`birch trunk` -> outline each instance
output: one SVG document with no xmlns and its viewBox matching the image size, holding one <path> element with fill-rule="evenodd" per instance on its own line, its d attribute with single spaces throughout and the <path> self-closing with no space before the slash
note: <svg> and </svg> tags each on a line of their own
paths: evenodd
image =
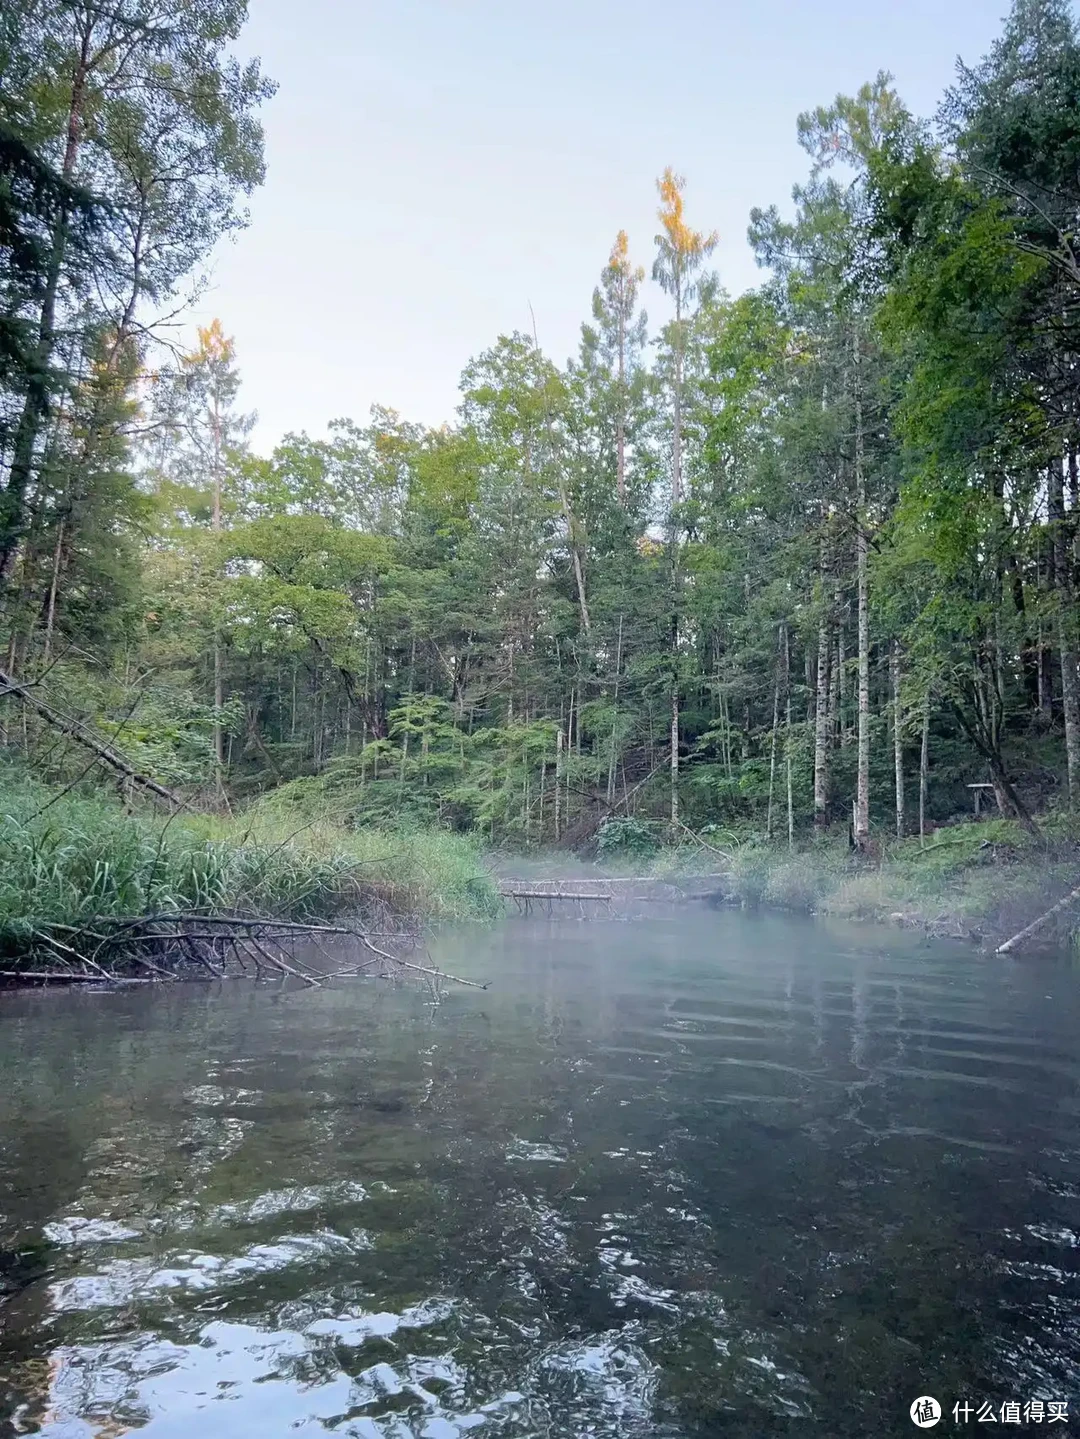
<svg viewBox="0 0 1080 1439">
<path fill-rule="evenodd" d="M 895 779 L 895 798 L 896 832 L 898 840 L 903 838 L 905 825 L 905 812 L 901 686 L 901 666 L 899 642 L 894 639 L 890 657 L 890 668 L 893 696 L 894 759 Z"/>
<path fill-rule="evenodd" d="M 782 626 L 783 648 L 784 686 L 786 698 L 785 758 L 788 842 L 789 850 L 794 850 L 794 814 L 791 735 L 792 717 L 792 702 L 790 676 L 790 641 L 786 623 Z"/>
<path fill-rule="evenodd" d="M 617 480 L 617 495 L 620 505 L 625 506 L 626 497 L 625 476 L 625 368 L 626 318 L 624 298 L 620 293 L 619 300 L 618 360 L 618 388 L 616 442 Z"/>
<path fill-rule="evenodd" d="M 1070 808 L 1075 807 L 1080 796 L 1080 692 L 1077 669 L 1077 646 L 1073 605 L 1072 571 L 1065 528 L 1064 505 L 1064 476 L 1062 460 L 1057 460 L 1050 464 L 1048 475 L 1048 514 L 1051 526 L 1054 563 L 1055 604 L 1054 608 L 1056 635 L 1060 658 L 1067 769 L 1068 804 Z"/>
<path fill-rule="evenodd" d="M 670 816 L 673 829 L 679 824 L 678 780 L 679 774 L 679 708 L 678 653 L 679 620 L 678 597 L 678 543 L 674 511 L 682 496 L 682 405 L 683 359 L 682 306 L 681 292 L 676 290 L 676 315 L 675 380 L 673 402 L 673 431 L 670 536 L 673 611 L 671 639 L 671 713 L 670 736 Z"/>
<path fill-rule="evenodd" d="M 852 731 L 847 721 L 850 714 L 849 689 L 844 615 L 841 610 L 837 625 L 837 653 L 839 704 L 838 724 L 841 748 L 850 742 Z"/>
<path fill-rule="evenodd" d="M 213 642 L 214 704 L 217 713 L 213 727 L 213 741 L 216 764 L 215 784 L 220 794 L 223 790 L 224 778 L 224 732 L 219 718 L 224 702 L 223 662 L 220 632 L 215 622 Z M 213 514 L 212 523 L 214 535 L 220 535 L 222 526 L 221 459 L 221 429 L 220 398 L 215 384 L 212 413 Z"/>
<path fill-rule="evenodd" d="M 623 616 L 621 612 L 619 618 L 613 699 L 613 717 L 606 794 L 606 798 L 609 808 L 613 805 L 614 799 L 617 756 L 617 728 L 619 687 L 622 656 Z"/>
<path fill-rule="evenodd" d="M 820 830 L 828 824 L 829 786 L 829 721 L 830 659 L 832 648 L 830 641 L 830 617 L 826 612 L 819 621 L 818 658 L 815 688 L 814 801 L 814 824 Z"/>
<path fill-rule="evenodd" d="M 774 686 L 774 696 L 770 752 L 769 788 L 768 793 L 766 836 L 768 843 L 772 838 L 772 824 L 776 769 L 781 678 L 780 646 L 778 645 Z"/>
<path fill-rule="evenodd" d="M 920 751 L 919 792 L 919 833 L 921 842 L 925 841 L 928 794 L 928 772 L 930 713 L 930 691 L 928 686 L 925 694 L 923 704 L 921 745 Z"/>
<path fill-rule="evenodd" d="M 866 490 L 859 340 L 856 330 L 854 345 L 855 441 L 855 469 L 857 520 L 858 684 L 858 724 L 857 785 L 854 827 L 854 838 L 857 851 L 866 852 L 869 847 L 869 765 L 870 743 L 868 574 L 868 545 L 866 503 Z"/>
<path fill-rule="evenodd" d="M 556 739 L 555 781 L 554 800 L 554 837 L 557 843 L 560 837 L 561 803 L 562 764 L 564 739 L 562 725 L 560 721 Z"/>
<path fill-rule="evenodd" d="M 55 624 L 56 606 L 65 531 L 65 521 L 66 517 L 62 515 L 58 524 L 47 603 L 46 624 L 43 649 L 43 665 L 48 668 L 51 654 L 51 647 Z"/>
<path fill-rule="evenodd" d="M 681 328 L 681 313 L 675 322 L 678 327 L 677 347 L 675 357 L 675 380 L 673 402 L 673 433 L 671 503 L 673 507 L 680 503 L 682 496 L 682 412 L 683 362 Z"/>
<path fill-rule="evenodd" d="M 670 766 L 670 813 L 672 826 L 677 827 L 679 823 L 679 801 L 678 788 L 679 766 L 679 698 L 676 680 L 672 693 L 672 704 L 670 734 L 671 751 Z"/>
</svg>

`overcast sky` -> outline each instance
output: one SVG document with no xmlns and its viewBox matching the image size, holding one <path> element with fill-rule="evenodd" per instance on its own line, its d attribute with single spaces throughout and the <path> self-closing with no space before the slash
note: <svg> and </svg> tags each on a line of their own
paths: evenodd
<svg viewBox="0 0 1080 1439">
<path fill-rule="evenodd" d="M 752 205 L 786 204 L 807 163 L 795 140 L 796 115 L 889 69 L 910 109 L 931 114 L 960 57 L 975 62 L 998 32 L 1006 0 L 613 0 L 295 0 L 252 0 L 244 50 L 259 55 L 280 89 L 265 110 L 267 181 L 251 202 L 251 226 L 216 254 L 210 287 L 192 319 L 203 323 L 216 314 L 236 340 L 245 408 L 259 411 L 256 446 L 267 449 L 290 429 L 320 433 L 334 416 L 364 421 L 376 401 L 430 425 L 453 419 L 459 375 L 466 361 L 506 332 L 531 329 L 531 301 L 542 347 L 560 363 L 573 353 L 594 285 L 619 228 L 627 229 L 634 258 L 649 270 L 656 226 L 655 178 L 669 163 L 687 177 L 687 217 L 696 228 L 721 231 L 715 262 L 726 289 L 738 294 L 760 278 L 744 236 Z M 649 282 L 645 306 L 663 315 L 663 299 Z"/>
</svg>

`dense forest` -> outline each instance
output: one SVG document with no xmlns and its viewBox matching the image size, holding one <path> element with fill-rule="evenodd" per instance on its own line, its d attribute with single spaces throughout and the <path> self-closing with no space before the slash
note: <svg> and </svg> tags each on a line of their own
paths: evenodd
<svg viewBox="0 0 1080 1439">
<path fill-rule="evenodd" d="M 235 54 L 245 16 L 244 0 L 10 0 L 0 28 L 0 581 L 6 690 L 0 735 L 12 761 L 66 785 L 86 769 L 85 736 L 122 758 L 121 789 L 144 780 L 210 808 L 235 808 L 284 785 L 358 824 L 405 820 L 476 832 L 500 845 L 579 844 L 599 832 L 613 848 L 642 832 L 751 831 L 784 843 L 835 825 L 861 851 L 970 811 L 973 784 L 1023 826 L 1080 802 L 1080 640 L 1074 591 L 1080 581 L 1080 36 L 1067 0 L 1017 0 L 989 56 L 958 74 L 932 121 L 908 113 L 888 74 L 796 121 L 807 171 L 790 204 L 748 217 L 762 285 L 733 299 L 710 266 L 717 239 L 674 169 L 658 178 L 656 237 L 614 236 L 574 355 L 562 364 L 542 352 L 529 324 L 466 363 L 454 422 L 431 430 L 383 408 L 256 454 L 227 315 L 182 353 L 167 342 L 215 243 L 245 222 L 243 203 L 264 172 L 259 112 L 274 86 Z"/>
</svg>

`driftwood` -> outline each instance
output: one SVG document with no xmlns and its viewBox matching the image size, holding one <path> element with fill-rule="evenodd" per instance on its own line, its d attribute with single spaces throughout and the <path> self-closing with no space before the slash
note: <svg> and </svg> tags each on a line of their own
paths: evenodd
<svg viewBox="0 0 1080 1439">
<path fill-rule="evenodd" d="M 366 935 L 358 935 L 361 944 L 379 958 L 399 968 L 418 973 L 437 979 L 448 979 L 455 983 L 474 988 L 487 989 L 489 984 L 467 980 L 437 968 L 420 966 L 405 960 L 399 956 L 391 954 L 372 944 Z"/>
<path fill-rule="evenodd" d="M 10 695 L 17 697 L 50 725 L 91 751 L 98 761 L 110 768 L 127 780 L 174 807 L 182 807 L 184 802 L 176 793 L 137 769 L 117 750 L 101 741 L 77 720 L 58 711 L 33 692 L 30 684 L 19 684 L 0 669 L 0 699 Z"/>
<path fill-rule="evenodd" d="M 512 900 L 520 913 L 527 915 L 532 914 L 534 904 L 550 916 L 552 904 L 575 906 L 583 914 L 587 912 L 590 905 L 609 906 L 613 897 L 610 891 L 603 891 L 593 888 L 585 889 L 571 881 L 546 880 L 532 883 L 519 880 L 504 880 L 499 883 L 499 892 L 503 898 Z"/>
<path fill-rule="evenodd" d="M 531 915 L 534 905 L 546 915 L 586 917 L 590 914 L 609 916 L 616 905 L 619 916 L 624 918 L 634 907 L 654 903 L 669 903 L 676 899 L 707 897 L 715 888 L 715 881 L 725 876 L 712 874 L 708 875 L 684 876 L 680 879 L 645 876 L 592 877 L 577 879 L 539 879 L 533 880 L 505 877 L 498 881 L 499 894 L 505 899 L 512 901 L 520 913 Z"/>
<path fill-rule="evenodd" d="M 414 972 L 429 978 L 485 988 L 428 965 L 417 964 L 404 956 L 421 947 L 419 930 L 379 931 L 379 938 L 390 947 L 375 946 L 365 930 L 347 925 L 282 920 L 237 914 L 191 911 L 159 913 L 127 919 L 101 917 L 88 920 L 83 926 L 43 925 L 31 932 L 23 967 L 0 970 L 0 980 L 69 984 L 110 982 L 159 983 L 195 978 L 221 980 L 246 977 L 258 980 L 289 978 L 315 988 L 332 978 L 363 975 L 377 962 L 384 977 L 400 978 Z M 329 936 L 354 941 L 375 957 L 373 961 L 336 969 L 337 959 L 319 946 Z M 325 968 L 313 965 L 296 951 L 300 944 L 315 945 L 329 962 Z"/>
<path fill-rule="evenodd" d="M 1044 927 L 1053 917 L 1080 900 L 1080 886 L 1077 886 L 1035 920 L 997 947 L 995 954 L 1009 954 L 1021 943 Z"/>
<path fill-rule="evenodd" d="M 546 887 L 516 886 L 500 890 L 503 895 L 509 898 L 575 901 L 573 900 L 610 902 L 612 895 L 605 891 L 576 890 Z"/>
</svg>

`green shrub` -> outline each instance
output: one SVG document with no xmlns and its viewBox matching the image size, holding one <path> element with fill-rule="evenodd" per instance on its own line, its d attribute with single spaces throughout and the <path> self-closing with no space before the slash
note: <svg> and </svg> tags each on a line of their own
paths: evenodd
<svg viewBox="0 0 1080 1439">
<path fill-rule="evenodd" d="M 761 900 L 768 905 L 804 913 L 812 913 L 817 907 L 820 896 L 828 881 L 828 877 L 810 855 L 796 855 L 778 859 L 766 873 Z"/>
<path fill-rule="evenodd" d="M 655 823 L 629 817 L 605 821 L 600 828 L 597 838 L 597 851 L 603 859 L 631 858 L 651 859 L 658 852 L 661 842 L 660 827 Z"/>
<path fill-rule="evenodd" d="M 774 857 L 765 849 L 746 846 L 737 852 L 731 864 L 729 882 L 731 895 L 748 908 L 756 908 L 763 902 Z"/>
</svg>

